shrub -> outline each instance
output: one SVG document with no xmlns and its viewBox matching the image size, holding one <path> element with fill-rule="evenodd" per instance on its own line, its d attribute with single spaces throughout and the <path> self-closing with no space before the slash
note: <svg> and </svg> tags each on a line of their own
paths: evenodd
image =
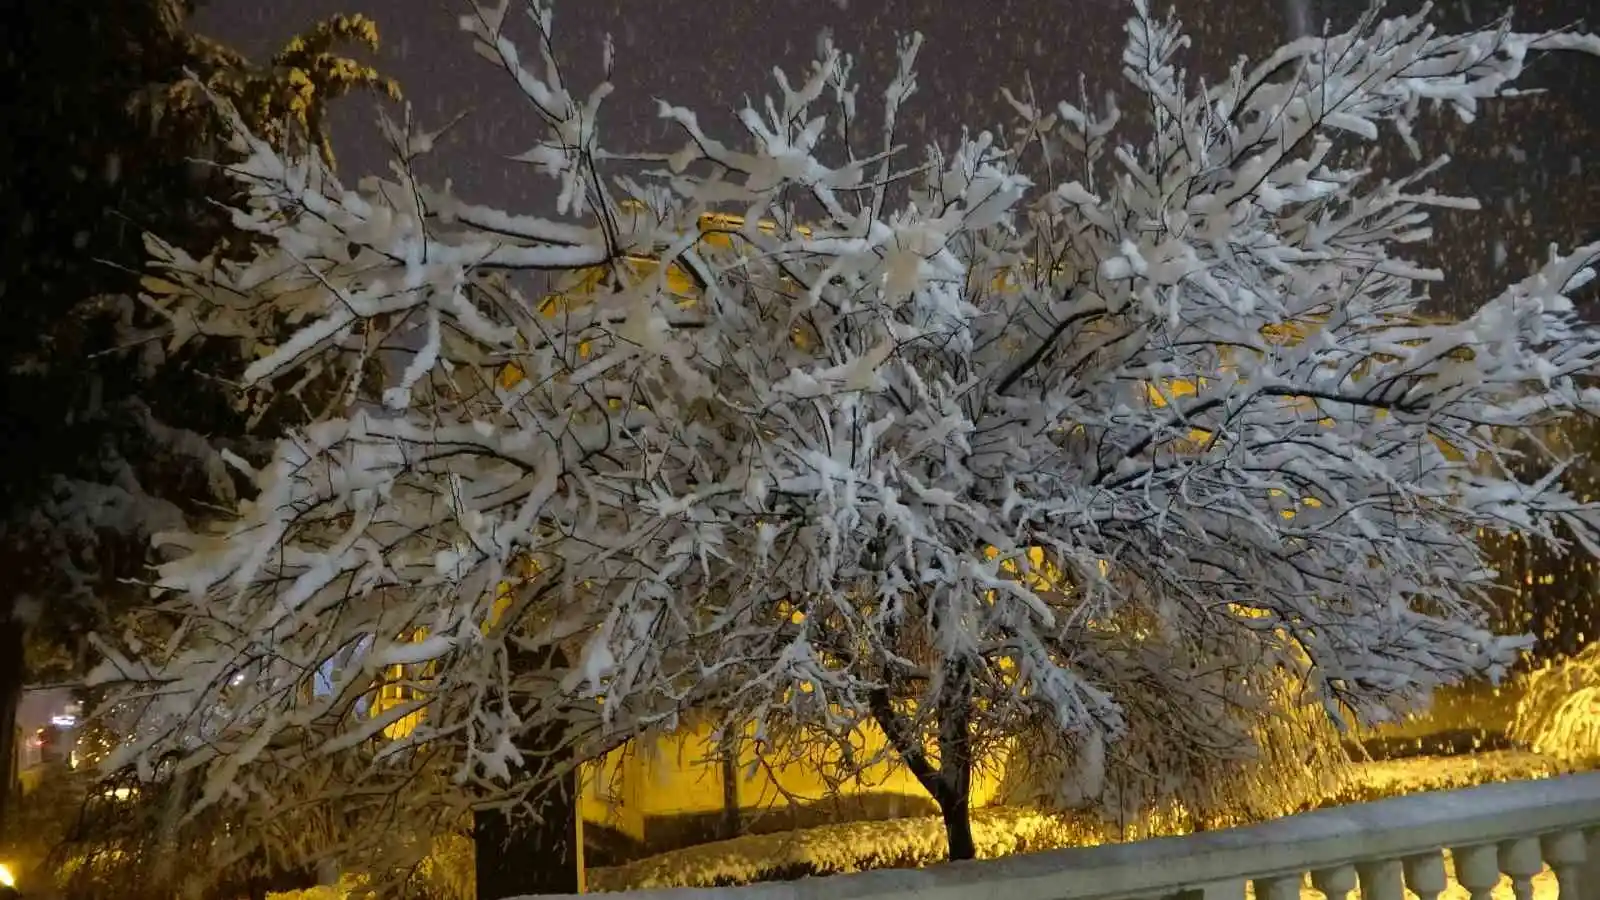
<svg viewBox="0 0 1600 900">
<path fill-rule="evenodd" d="M 1592 644 L 1572 657 L 1551 663 L 1529 675 L 1525 692 L 1517 706 L 1510 730 L 1512 739 L 1540 753 L 1574 765 L 1586 766 L 1600 760 L 1600 644 Z"/>
</svg>

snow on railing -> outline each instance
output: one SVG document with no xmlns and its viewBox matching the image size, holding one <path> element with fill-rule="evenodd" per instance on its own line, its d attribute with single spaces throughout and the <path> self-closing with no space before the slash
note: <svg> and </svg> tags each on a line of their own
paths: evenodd
<svg viewBox="0 0 1600 900">
<path fill-rule="evenodd" d="M 1535 876 L 1552 869 L 1561 900 L 1600 900 L 1600 772 L 1421 794 L 1295 815 L 1259 825 L 1132 843 L 1060 850 L 915 870 L 890 870 L 742 887 L 636 891 L 627 900 L 929 900 L 1243 900 L 1251 886 L 1257 900 L 1299 900 L 1307 880 L 1330 900 L 1347 900 L 1358 887 L 1363 900 L 1406 900 L 1408 890 L 1420 900 L 1436 900 L 1454 880 L 1475 900 L 1486 900 L 1507 875 L 1516 900 L 1532 900 Z"/>
</svg>

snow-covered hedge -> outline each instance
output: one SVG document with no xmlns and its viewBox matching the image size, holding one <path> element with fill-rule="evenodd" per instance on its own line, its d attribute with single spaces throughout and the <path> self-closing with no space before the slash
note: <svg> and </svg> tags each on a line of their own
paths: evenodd
<svg viewBox="0 0 1600 900">
<path fill-rule="evenodd" d="M 879 822 L 846 823 L 804 831 L 745 837 L 662 854 L 626 866 L 589 870 L 587 884 L 590 891 L 614 891 L 659 888 L 722 886 L 897 867 L 921 867 L 944 862 L 943 831 L 939 817 L 931 816 Z M 1301 809 L 1375 800 L 1433 790 L 1457 789 L 1495 782 L 1550 777 L 1568 770 L 1556 761 L 1528 753 L 1501 752 L 1446 759 L 1432 757 L 1358 765 L 1353 777 L 1326 795 L 1301 797 Z M 1062 847 L 1091 845 L 1117 839 L 1121 829 L 1104 822 L 1005 808 L 975 812 L 974 833 L 980 858 L 995 858 Z M 1135 831 L 1152 836 L 1182 832 L 1184 823 L 1158 820 L 1142 823 Z"/>
<path fill-rule="evenodd" d="M 1511 738 L 1541 753 L 1575 764 L 1589 764 L 1600 758 L 1600 644 L 1592 644 L 1571 658 L 1550 664 L 1531 675 L 1511 726 Z"/>
<path fill-rule="evenodd" d="M 622 867 L 589 871 L 588 890 L 608 891 L 695 886 L 723 886 L 888 868 L 922 867 L 946 861 L 945 832 L 938 815 L 894 820 L 837 824 L 801 831 L 749 836 L 662 854 Z M 979 859 L 987 859 L 1066 846 L 1100 843 L 1111 837 L 1111 829 L 1094 823 L 1027 810 L 1001 808 L 974 812 L 973 833 Z"/>
</svg>

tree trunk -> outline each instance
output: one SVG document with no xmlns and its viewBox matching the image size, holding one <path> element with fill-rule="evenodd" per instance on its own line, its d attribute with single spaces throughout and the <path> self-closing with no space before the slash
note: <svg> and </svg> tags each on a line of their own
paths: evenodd
<svg viewBox="0 0 1600 900">
<path fill-rule="evenodd" d="M 970 805 L 970 791 L 957 794 L 952 794 L 939 801 L 943 822 L 947 837 L 948 857 L 950 861 L 959 861 L 975 859 L 976 849 L 971 826 Z"/>
<path fill-rule="evenodd" d="M 938 704 L 939 767 L 935 768 L 928 758 L 922 741 L 895 710 L 888 688 L 875 690 L 869 697 L 869 704 L 874 718 L 890 744 L 940 808 L 947 836 L 948 857 L 950 861 L 972 860 L 977 854 L 970 819 L 972 758 L 971 717 L 972 702 L 970 674 L 965 661 L 952 661 L 946 675 L 946 686 Z"/>
<path fill-rule="evenodd" d="M 971 723 L 972 689 L 969 669 L 966 660 L 958 659 L 949 665 L 945 688 L 939 702 L 940 791 L 934 795 L 940 806 L 946 830 L 949 859 L 954 861 L 975 859 L 976 849 L 972 834 L 970 814 L 972 757 Z"/>
<path fill-rule="evenodd" d="M 742 822 L 738 777 L 739 771 L 738 742 L 730 737 L 725 737 L 720 748 L 723 801 L 723 814 L 720 837 L 724 841 L 738 837 L 741 830 Z"/>
<path fill-rule="evenodd" d="M 533 814 L 512 814 L 496 809 L 475 810 L 473 828 L 477 900 L 496 900 L 527 895 L 580 893 L 582 883 L 578 778 L 576 768 L 535 794 Z M 559 730 L 552 729 L 530 736 L 530 746 L 521 747 L 526 758 L 551 766 L 565 766 L 571 759 L 571 751 L 561 745 Z M 520 674 L 566 666 L 561 652 L 531 653 L 508 646 L 510 671 Z"/>
<path fill-rule="evenodd" d="M 577 775 L 571 772 L 547 790 L 536 806 L 537 819 L 525 815 L 512 817 L 499 810 L 481 810 L 474 813 L 476 900 L 496 900 L 527 895 L 579 893 L 581 857 L 577 844 L 581 837 L 578 820 Z"/>
<path fill-rule="evenodd" d="M 0 836 L 5 836 L 9 820 L 9 814 L 19 776 L 18 768 L 17 721 L 25 674 L 24 663 L 24 627 L 13 615 L 11 608 L 0 609 Z"/>
</svg>

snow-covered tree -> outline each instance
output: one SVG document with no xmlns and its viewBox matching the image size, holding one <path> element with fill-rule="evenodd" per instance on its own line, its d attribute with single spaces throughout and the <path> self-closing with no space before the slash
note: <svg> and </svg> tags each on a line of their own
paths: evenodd
<svg viewBox="0 0 1600 900">
<path fill-rule="evenodd" d="M 896 122 L 914 93 L 917 38 L 905 40 L 877 122 L 859 113 L 850 57 L 824 42 L 815 64 L 740 113 L 742 135 L 710 135 L 691 111 L 661 103 L 683 147 L 654 155 L 606 149 L 603 83 L 580 91 L 554 63 L 551 4 L 531 0 L 537 60 L 521 58 L 502 1 L 462 18 L 480 53 L 515 79 L 549 137 L 520 158 L 557 183 L 547 216 L 479 206 L 412 175 L 435 136 L 393 124 L 394 177 L 345 187 L 313 157 L 288 161 L 234 120 L 249 199 L 234 220 L 264 239 L 253 261 L 197 259 L 153 238 L 161 280 L 149 299 L 170 314 L 175 340 L 237 340 L 247 388 L 271 396 L 332 372 L 345 379 L 344 403 L 284 439 L 233 522 L 166 540 L 182 554 L 159 572 L 178 625 L 171 641 L 111 655 L 100 677 L 147 707 L 144 730 L 113 761 L 146 766 L 164 755 L 208 775 L 198 803 L 280 804 L 301 759 L 326 760 L 352 795 L 378 796 L 426 770 L 455 778 L 427 803 L 512 807 L 559 769 L 692 713 L 769 743 L 800 730 L 842 735 L 872 722 L 945 811 L 952 857 L 973 854 L 967 815 L 971 767 L 982 747 L 1019 735 L 1072 761 L 1052 791 L 1079 802 L 1116 801 L 1105 777 L 1118 759 L 1158 758 L 1124 737 L 1233 753 L 1287 680 L 1336 718 L 1380 719 L 1467 675 L 1501 673 L 1526 641 L 1490 633 L 1482 602 L 1494 579 L 1476 540 L 1483 530 L 1549 540 L 1556 525 L 1594 553 L 1598 510 L 1546 480 L 1519 482 L 1508 438 L 1600 409 L 1587 378 L 1600 360 L 1600 332 L 1576 319 L 1569 294 L 1589 281 L 1596 244 L 1562 255 L 1458 321 L 1428 321 L 1418 311 L 1440 274 L 1406 261 L 1405 247 L 1427 241 L 1429 208 L 1476 208 L 1424 186 L 1438 159 L 1388 181 L 1368 177 L 1369 154 L 1386 127 L 1408 143 L 1432 106 L 1464 117 L 1506 93 L 1536 50 L 1600 51 L 1594 36 L 1514 33 L 1506 22 L 1466 35 L 1438 35 L 1417 16 L 1365 16 L 1350 32 L 1298 40 L 1210 85 L 1185 75 L 1180 25 L 1135 3 L 1123 59 L 1129 110 L 1009 94 L 1015 127 L 959 135 L 917 157 L 896 144 Z M 377 683 L 401 679 L 410 699 L 376 716 L 358 714 Z M 1154 771 L 1135 794 L 1171 787 Z"/>
</svg>

